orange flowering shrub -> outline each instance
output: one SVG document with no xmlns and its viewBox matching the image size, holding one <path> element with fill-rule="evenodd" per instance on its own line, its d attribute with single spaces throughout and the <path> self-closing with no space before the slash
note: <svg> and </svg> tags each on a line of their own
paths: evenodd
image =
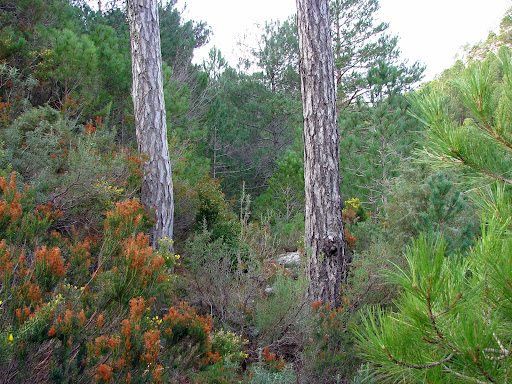
<svg viewBox="0 0 512 384">
<path fill-rule="evenodd" d="M 149 218 L 146 213 L 146 209 L 141 203 L 134 199 L 117 202 L 115 205 L 115 210 L 106 212 L 106 218 L 104 225 L 105 236 L 109 236 L 115 239 L 122 239 L 140 231 L 147 229 L 149 222 Z"/>
<path fill-rule="evenodd" d="M 275 353 L 271 352 L 270 353 L 269 347 L 265 347 L 265 348 L 262 353 L 261 357 L 263 361 L 263 362 L 269 370 L 271 372 L 280 372 L 285 366 L 286 365 L 282 357 L 278 357 Z"/>
<path fill-rule="evenodd" d="M 48 332 L 48 337 L 55 337 L 65 342 L 66 342 L 74 335 L 78 334 L 80 330 L 83 330 L 85 326 L 87 320 L 85 315 L 84 308 L 79 311 L 74 311 L 70 309 L 66 309 L 58 315 L 54 323 Z"/>
<path fill-rule="evenodd" d="M 22 192 L 18 191 L 15 172 L 12 172 L 9 181 L 4 177 L 0 177 L 0 239 L 5 239 L 11 243 L 15 242 L 19 244 L 33 244 L 37 242 L 40 236 L 46 232 L 55 219 L 60 218 L 61 212 L 53 209 L 52 205 L 42 205 L 35 207 L 33 192 L 32 188 L 26 187 Z"/>
<path fill-rule="evenodd" d="M 211 317 L 203 317 L 196 314 L 194 309 L 184 302 L 182 302 L 176 307 L 171 307 L 168 312 L 163 318 L 163 325 L 165 328 L 164 335 L 169 344 L 175 344 L 186 338 L 190 339 L 198 345 L 200 351 L 206 352 L 209 347 L 209 337 L 212 327 L 212 321 Z"/>
<path fill-rule="evenodd" d="M 5 239 L 0 240 L 0 280 L 3 287 L 10 287 L 13 276 L 13 269 L 14 257 L 12 257 L 11 252 L 8 248 Z"/>
<path fill-rule="evenodd" d="M 144 338 L 144 352 L 142 356 L 142 360 L 148 364 L 148 365 L 155 364 L 155 367 L 159 357 L 160 349 L 160 331 L 156 330 L 150 330 L 145 332 L 143 336 Z"/>
<path fill-rule="evenodd" d="M 109 366 L 105 364 L 100 364 L 97 370 L 97 374 L 95 376 L 95 380 L 100 383 L 110 383 L 113 379 L 112 368 Z"/>
<path fill-rule="evenodd" d="M 44 374 L 54 378 L 65 377 L 72 381 L 89 381 L 91 377 L 97 382 L 169 382 L 175 379 L 176 372 L 199 371 L 215 365 L 220 373 L 224 363 L 223 349 L 213 350 L 211 341 L 212 319 L 198 314 L 186 302 L 173 306 L 169 299 L 172 292 L 169 271 L 179 257 L 166 250 L 156 251 L 149 246 L 149 237 L 141 231 L 148 228 L 149 221 L 144 207 L 135 199 L 116 203 L 114 209 L 106 213 L 103 232 L 94 238 L 71 227 L 70 233 L 49 231 L 50 225 L 61 216 L 51 205 L 33 206 L 29 188 L 19 193 L 14 174 L 9 182 L 0 177 L 0 266 L 1 336 L 7 328 L 13 333 L 8 355 L 0 356 L 0 359 L 17 359 L 20 367 L 28 366 L 30 359 L 35 358 L 33 365 L 50 371 Z M 30 240 L 25 238 L 27 232 L 33 234 Z M 23 234 L 15 233 L 26 229 Z"/>
<path fill-rule="evenodd" d="M 345 226 L 345 240 L 348 246 L 351 250 L 355 250 L 355 245 L 357 241 L 357 238 L 350 234 L 349 230 L 347 226 Z"/>
<path fill-rule="evenodd" d="M 211 363 L 216 363 L 222 360 L 218 352 L 212 352 L 210 343 L 211 319 L 200 316 L 187 304 L 181 303 L 176 307 L 171 307 L 166 315 L 162 319 L 157 316 L 150 316 L 152 300 L 146 300 L 141 297 L 137 297 L 130 300 L 128 317 L 122 320 L 117 331 L 113 334 L 96 337 L 93 342 L 88 343 L 88 360 L 92 365 L 97 364 L 108 364 L 114 379 L 126 380 L 128 376 L 134 381 L 139 380 L 158 383 L 169 377 L 175 369 L 200 368 Z M 98 376 L 97 381 L 101 382 L 102 378 Z M 173 367 L 170 370 L 163 367 Z"/>
<path fill-rule="evenodd" d="M 65 241 L 62 245 L 62 250 L 65 254 L 68 261 L 68 281 L 74 286 L 82 286 L 88 282 L 91 269 L 97 259 L 91 253 L 92 249 L 97 245 L 97 239 L 91 238 L 91 237 L 81 240 L 77 237 L 74 241 Z"/>
<path fill-rule="evenodd" d="M 41 286 L 47 291 L 51 291 L 55 286 L 65 275 L 67 267 L 62 256 L 60 248 L 56 247 L 49 249 L 45 246 L 38 247 L 34 255 L 34 269 L 35 275 Z"/>
<path fill-rule="evenodd" d="M 95 133 L 97 129 L 101 129 L 103 126 L 102 118 L 101 116 L 97 116 L 95 120 L 94 124 L 89 122 L 90 123 L 85 124 L 84 129 L 84 134 L 86 135 L 90 135 Z"/>
<path fill-rule="evenodd" d="M 9 102 L 3 102 L 1 96 L 0 98 L 0 127 L 4 128 L 8 127 L 12 119 L 11 115 L 10 117 L 11 111 L 11 106 Z"/>
<path fill-rule="evenodd" d="M 112 254 L 110 258 L 105 260 L 104 267 L 110 269 L 103 272 L 100 278 L 105 284 L 104 293 L 125 303 L 129 302 L 131 298 L 142 295 L 147 298 L 156 295 L 160 295 L 169 290 L 170 279 L 167 275 L 167 270 L 164 258 L 149 246 L 149 236 L 142 233 L 131 236 L 121 242 L 120 249 Z"/>
</svg>

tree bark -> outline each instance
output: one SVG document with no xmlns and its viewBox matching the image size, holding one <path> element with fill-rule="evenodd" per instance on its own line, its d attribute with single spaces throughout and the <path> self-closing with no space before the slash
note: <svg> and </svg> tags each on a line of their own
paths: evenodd
<svg viewBox="0 0 512 384">
<path fill-rule="evenodd" d="M 306 206 L 305 211 L 305 247 L 310 254 L 309 271 L 310 281 L 309 294 L 313 301 L 329 302 L 333 306 L 337 307 L 341 305 L 341 284 L 346 279 L 349 260 L 346 247 L 342 217 L 342 208 L 343 202 L 340 193 L 339 152 L 339 135 L 337 127 L 336 102 L 336 94 L 328 0 L 297 0 L 297 11 L 304 126 L 304 161 Z"/>
<path fill-rule="evenodd" d="M 137 141 L 139 154 L 145 158 L 141 197 L 142 203 L 153 212 L 155 222 L 151 236 L 151 244 L 155 246 L 160 238 L 172 239 L 174 211 L 171 167 L 168 146 L 165 105 L 163 92 L 162 63 L 157 0 L 127 0 L 127 12 L 130 28 L 132 59 L 132 77 L 133 81 L 132 94 Z"/>
</svg>

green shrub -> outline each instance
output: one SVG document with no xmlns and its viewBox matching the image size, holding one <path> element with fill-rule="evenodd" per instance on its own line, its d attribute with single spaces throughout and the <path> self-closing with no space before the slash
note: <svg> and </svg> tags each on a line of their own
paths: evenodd
<svg viewBox="0 0 512 384">
<path fill-rule="evenodd" d="M 285 363 L 282 357 L 278 357 L 275 353 L 269 351 L 267 346 L 261 353 L 259 357 L 259 362 L 253 366 L 249 374 L 249 384 L 262 384 L 285 383 L 296 383 L 296 375 L 292 366 Z"/>
<path fill-rule="evenodd" d="M 272 290 L 270 294 L 262 296 L 256 300 L 254 314 L 254 320 L 256 328 L 258 331 L 258 342 L 263 345 L 270 345 L 274 343 L 278 343 L 283 339 L 289 337 L 293 334 L 300 334 L 301 320 L 304 316 L 306 304 L 306 294 L 308 283 L 304 273 L 300 273 L 299 278 L 293 278 L 288 270 L 284 269 L 278 270 L 273 278 L 269 280 L 270 286 Z M 295 338 L 299 339 L 302 337 L 298 335 Z"/>
</svg>

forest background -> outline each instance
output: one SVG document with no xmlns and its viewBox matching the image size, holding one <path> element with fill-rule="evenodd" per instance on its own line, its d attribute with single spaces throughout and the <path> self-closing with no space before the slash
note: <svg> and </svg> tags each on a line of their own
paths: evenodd
<svg viewBox="0 0 512 384">
<path fill-rule="evenodd" d="M 341 191 L 346 201 L 342 212 L 352 259 L 351 273 L 342 291 L 342 309 L 306 301 L 307 278 L 302 240 L 304 229 L 304 190 L 301 104 L 295 19 L 269 22 L 261 28 L 258 43 L 236 69 L 229 66 L 216 48 L 202 65 L 192 64 L 194 50 L 206 43 L 211 32 L 206 23 L 184 20 L 172 1 L 159 10 L 168 134 L 173 175 L 175 206 L 175 239 L 163 239 L 157 251 L 148 246 L 149 216 L 138 200 L 142 175 L 136 147 L 131 96 L 131 68 L 129 31 L 122 3 L 108 2 L 99 13 L 80 0 L 24 0 L 0 3 L 0 238 L 0 376 L 4 382 L 73 382 L 294 383 L 425 382 L 503 382 L 510 377 L 511 319 L 510 212 L 510 74 L 509 53 L 511 13 L 505 13 L 499 33 L 492 33 L 434 81 L 420 85 L 423 67 L 401 61 L 397 37 L 388 34 L 388 24 L 376 22 L 377 0 L 332 0 L 331 13 L 341 141 Z M 302 260 L 293 266 L 277 260 L 278 253 L 298 250 Z M 461 320 L 461 332 L 445 333 Z M 397 324 L 409 324 L 402 335 Z M 434 285 L 433 270 L 440 279 Z"/>
</svg>

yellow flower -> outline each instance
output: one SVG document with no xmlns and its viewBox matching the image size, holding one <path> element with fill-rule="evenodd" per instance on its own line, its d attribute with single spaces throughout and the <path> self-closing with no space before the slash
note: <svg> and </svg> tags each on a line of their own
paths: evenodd
<svg viewBox="0 0 512 384">
<path fill-rule="evenodd" d="M 9 335 L 7 339 L 9 343 L 13 342 L 14 339 L 12 333 L 10 334 Z"/>
<path fill-rule="evenodd" d="M 179 254 L 175 254 L 174 256 L 176 260 L 180 259 L 180 255 Z"/>
</svg>

